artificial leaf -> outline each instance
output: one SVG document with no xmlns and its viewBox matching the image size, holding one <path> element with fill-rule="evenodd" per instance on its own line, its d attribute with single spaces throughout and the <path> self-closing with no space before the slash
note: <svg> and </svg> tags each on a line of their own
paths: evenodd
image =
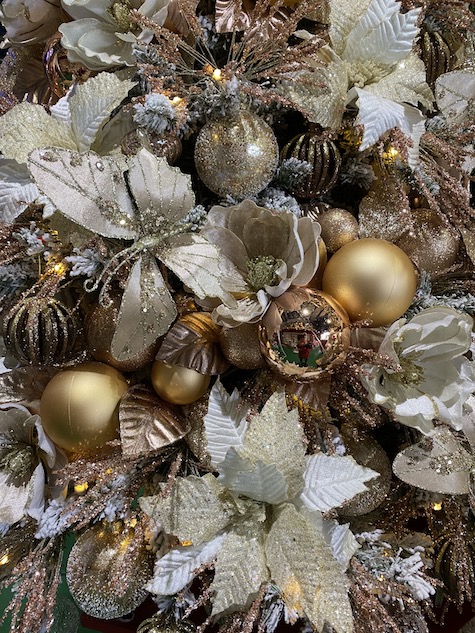
<svg viewBox="0 0 475 633">
<path fill-rule="evenodd" d="M 441 75 L 436 81 L 435 94 L 438 107 L 450 124 L 460 124 L 466 118 L 472 114 L 475 103 L 475 76 L 473 72 L 467 71 L 453 71 Z"/>
<path fill-rule="evenodd" d="M 140 384 L 129 389 L 120 402 L 119 409 L 120 432 L 122 451 L 126 456 L 136 456 L 158 451 L 183 437 L 189 431 L 189 426 L 185 418 L 175 406 L 160 399 L 151 387 Z"/>
<path fill-rule="evenodd" d="M 342 58 L 349 60 L 376 60 L 381 64 L 390 66 L 405 58 L 411 52 L 413 42 L 419 31 L 416 25 L 421 9 L 419 8 L 400 13 L 401 3 L 394 0 L 372 0 L 365 12 L 350 31 L 346 39 L 346 43 Z"/>
<path fill-rule="evenodd" d="M 232 516 L 232 507 L 221 500 L 223 489 L 212 474 L 208 474 L 202 477 L 190 476 L 186 478 L 177 478 L 170 494 L 164 498 L 158 497 L 141 498 L 140 504 L 144 512 L 160 522 L 165 533 L 174 535 L 184 542 L 191 542 L 194 546 L 209 540 L 225 527 L 227 526 Z"/>
<path fill-rule="evenodd" d="M 303 481 L 302 476 L 305 469 L 305 443 L 303 433 L 299 423 L 299 415 L 296 409 L 288 411 L 284 392 L 276 392 L 268 400 L 260 413 L 252 418 L 249 428 L 246 433 L 243 447 L 239 451 L 241 456 L 249 459 L 254 463 L 261 461 L 265 464 L 276 464 L 284 477 L 288 487 L 288 494 L 290 499 L 302 489 Z"/>
<path fill-rule="evenodd" d="M 87 82 L 78 85 L 74 93 L 69 100 L 72 131 L 77 144 L 77 149 L 81 152 L 89 149 L 93 146 L 99 148 L 101 143 L 100 129 L 108 120 L 112 111 L 123 101 L 135 83 L 129 80 L 122 81 L 111 73 L 102 72 L 91 78 Z"/>
<path fill-rule="evenodd" d="M 5 158 L 13 159 L 21 163 L 26 163 L 30 152 L 38 148 L 53 146 L 76 150 L 76 146 L 69 132 L 69 128 L 66 124 L 47 114 L 46 110 L 40 105 L 25 102 L 17 105 L 0 117 L 0 150 Z"/>
<path fill-rule="evenodd" d="M 10 474 L 6 472 L 0 472 L 0 522 L 10 525 L 24 518 L 26 506 L 28 505 L 28 500 L 31 493 L 31 485 L 23 483 L 19 485 L 15 485 Z"/>
<path fill-rule="evenodd" d="M 329 30 L 329 34 L 333 49 L 340 57 L 344 51 L 346 38 L 369 6 L 371 0 L 361 0 L 357 3 L 346 0 L 329 0 L 329 5 L 330 11 L 329 22 L 330 26 Z"/>
<path fill-rule="evenodd" d="M 128 175 L 128 181 L 133 196 L 141 212 L 145 233 L 153 233 L 160 229 L 164 219 L 170 222 L 181 220 L 194 207 L 195 201 L 190 176 L 184 174 L 177 168 L 170 166 L 165 158 L 157 158 L 146 149 L 142 149 L 138 154 L 131 159 Z"/>
<path fill-rule="evenodd" d="M 235 493 L 249 497 L 255 500 L 273 504 L 281 503 L 288 498 L 287 489 L 287 483 L 275 464 L 266 464 L 259 460 L 255 464 L 246 458 L 241 457 L 233 446 L 228 451 L 224 460 L 217 466 L 220 474 L 219 481 L 225 487 Z"/>
<path fill-rule="evenodd" d="M 322 523 L 322 532 L 326 542 L 331 547 L 334 558 L 339 562 L 344 572 L 347 568 L 351 559 L 360 546 L 350 528 L 349 524 L 340 525 L 336 520 L 324 520 Z"/>
<path fill-rule="evenodd" d="M 49 381 L 58 373 L 59 369 L 51 367 L 32 367 L 31 366 L 14 369 L 0 375 L 0 404 L 6 404 L 14 402 L 23 402 L 28 405 L 28 404 L 39 401 Z"/>
<path fill-rule="evenodd" d="M 211 588 L 214 592 L 212 615 L 225 614 L 248 607 L 256 595 L 262 583 L 268 580 L 268 574 L 262 541 L 262 535 L 255 524 L 256 532 L 245 535 L 239 535 L 232 532 L 225 535 L 221 546 L 218 552 L 215 567 L 215 573 Z"/>
<path fill-rule="evenodd" d="M 246 427 L 246 418 L 248 410 L 241 399 L 236 388 L 230 396 L 218 379 L 210 393 L 207 413 L 203 420 L 205 428 L 207 443 L 207 451 L 211 458 L 211 465 L 216 466 L 223 461 L 230 447 L 238 448 L 242 446 Z"/>
<path fill-rule="evenodd" d="M 56 206 L 61 213 L 83 227 L 93 232 L 106 237 L 126 239 L 133 239 L 136 235 L 137 229 L 133 220 L 134 211 L 123 176 L 123 167 L 121 161 L 111 157 L 101 157 L 92 152 L 81 154 L 60 149 L 51 148 L 46 150 L 36 150 L 29 156 L 29 169 L 38 187 Z"/>
<path fill-rule="evenodd" d="M 301 615 L 306 615 L 316 629 L 321 631 L 327 622 L 337 633 L 350 633 L 354 630 L 352 612 L 347 592 L 348 583 L 339 563 L 333 556 L 321 533 L 316 529 L 312 522 L 292 505 L 284 504 L 280 509 L 270 529 L 266 544 L 266 558 L 272 580 L 279 586 L 287 606 Z"/>
<path fill-rule="evenodd" d="M 57 120 L 62 122 L 70 128 L 71 122 L 71 113 L 70 109 L 69 98 L 71 93 L 70 92 L 61 98 L 60 98 L 58 102 L 50 107 L 50 112 L 51 116 Z"/>
<path fill-rule="evenodd" d="M 154 257 L 145 252 L 133 266 L 122 299 L 111 345 L 111 351 L 114 357 L 120 360 L 126 360 L 133 357 L 151 345 L 162 335 L 166 332 L 176 316 L 176 308 Z"/>
<path fill-rule="evenodd" d="M 39 195 L 38 189 L 32 180 L 25 166 L 20 164 L 15 161 L 7 159 L 0 160 L 0 210 L 1 208 L 0 220 L 4 223 L 10 224 L 27 208 L 28 204 L 36 200 Z"/>
<path fill-rule="evenodd" d="M 196 546 L 178 548 L 171 551 L 167 554 L 157 560 L 153 579 L 149 582 L 146 588 L 149 592 L 159 595 L 173 595 L 180 591 L 191 582 L 195 575 L 197 570 L 204 565 L 211 563 L 215 558 L 223 542 L 224 536 L 221 535 L 206 543 Z"/>
<path fill-rule="evenodd" d="M 307 467 L 304 475 L 305 485 L 300 498 L 308 509 L 325 512 L 331 509 L 336 508 L 359 493 L 368 489 L 363 483 L 380 475 L 378 473 L 368 468 L 360 466 L 352 457 L 348 456 L 343 457 L 323 454 L 318 454 L 307 457 Z"/>
</svg>

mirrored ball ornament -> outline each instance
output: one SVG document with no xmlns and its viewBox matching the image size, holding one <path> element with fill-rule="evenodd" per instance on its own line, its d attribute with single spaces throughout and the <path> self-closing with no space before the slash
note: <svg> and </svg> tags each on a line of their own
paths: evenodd
<svg viewBox="0 0 475 633">
<path fill-rule="evenodd" d="M 317 379 L 337 364 L 343 361 L 350 343 L 349 319 L 343 308 L 331 297 L 322 292 L 312 290 L 308 290 L 307 295 L 299 298 L 293 310 L 280 310 L 281 324 L 277 331 L 272 332 L 262 324 L 260 330 L 261 350 L 268 364 L 285 378 L 296 380 L 308 380 Z"/>
<path fill-rule="evenodd" d="M 199 177 L 209 189 L 220 196 L 248 197 L 257 194 L 271 181 L 277 167 L 279 156 L 277 141 L 272 129 L 258 116 L 246 111 L 241 111 L 234 117 L 209 121 L 201 130 L 197 137 L 195 149 L 195 164 Z"/>
</svg>

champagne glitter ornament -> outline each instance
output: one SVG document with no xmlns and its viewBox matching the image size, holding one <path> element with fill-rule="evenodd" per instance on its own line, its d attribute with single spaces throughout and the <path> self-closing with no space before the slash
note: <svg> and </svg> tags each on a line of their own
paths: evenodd
<svg viewBox="0 0 475 633">
<path fill-rule="evenodd" d="M 331 297 L 319 291 L 309 290 L 288 310 L 280 310 L 281 325 L 277 331 L 271 333 L 265 325 L 261 325 L 260 332 L 261 350 L 268 364 L 286 378 L 299 380 L 316 379 L 344 359 L 350 340 L 349 319 L 343 308 Z"/>
<path fill-rule="evenodd" d="M 188 404 L 197 400 L 206 393 L 210 380 L 210 376 L 182 366 L 169 364 L 163 361 L 158 360 L 153 363 L 151 376 L 152 384 L 157 394 L 169 403 L 181 405 Z"/>
<path fill-rule="evenodd" d="M 317 134 L 307 133 L 295 137 L 282 149 L 282 159 L 295 158 L 309 163 L 312 168 L 312 172 L 300 181 L 293 192 L 296 196 L 307 199 L 322 195 L 331 189 L 335 183 L 341 166 L 341 157 L 338 149 L 332 141 L 324 141 Z"/>
<path fill-rule="evenodd" d="M 275 136 L 271 128 L 258 116 L 246 111 L 241 111 L 235 117 L 211 120 L 201 130 L 197 137 L 195 149 L 195 164 L 199 177 L 210 190 L 222 197 L 229 195 L 240 198 L 250 197 L 261 191 L 272 179 L 278 163 L 278 148 Z"/>
<path fill-rule="evenodd" d="M 27 363 L 39 366 L 56 364 L 68 360 L 73 350 L 79 328 L 79 324 L 73 313 L 61 302 L 55 299 L 43 297 L 31 297 L 20 300 L 7 315 L 4 325 L 4 334 L 5 344 L 10 353 L 16 358 Z"/>
<path fill-rule="evenodd" d="M 398 247 L 384 240 L 369 238 L 350 242 L 338 250 L 329 261 L 323 274 L 323 290 L 337 300 L 344 308 L 352 321 L 367 320 L 372 327 L 390 324 L 402 315 L 411 304 L 417 288 L 417 276 L 413 264 L 405 253 Z"/>
<path fill-rule="evenodd" d="M 145 541 L 136 539 L 134 529 L 121 522 L 109 524 L 104 522 L 89 529 L 80 536 L 71 550 L 67 565 L 66 578 L 71 595 L 82 610 L 93 617 L 104 619 L 112 619 L 121 617 L 131 612 L 143 602 L 148 594 L 144 587 L 152 576 L 154 557 L 153 553 L 147 549 Z"/>
<path fill-rule="evenodd" d="M 354 241 L 358 236 L 359 227 L 358 222 L 354 216 L 349 212 L 343 209 L 336 208 L 332 208 L 322 212 L 319 216 L 317 220 L 321 227 L 321 236 L 327 248 L 330 252 L 335 252 L 347 243 Z"/>
<path fill-rule="evenodd" d="M 84 363 L 59 373 L 49 382 L 43 393 L 40 404 L 40 413 L 44 430 L 56 444 L 67 451 L 76 452 L 95 450 L 116 437 L 118 432 L 118 406 L 120 399 L 128 389 L 127 382 L 117 370 L 101 363 Z"/>
<path fill-rule="evenodd" d="M 259 342 L 259 325 L 251 323 L 246 323 L 235 328 L 222 328 L 220 336 L 221 349 L 226 358 L 235 366 L 242 369 L 256 369 L 266 364 L 261 353 Z"/>
</svg>

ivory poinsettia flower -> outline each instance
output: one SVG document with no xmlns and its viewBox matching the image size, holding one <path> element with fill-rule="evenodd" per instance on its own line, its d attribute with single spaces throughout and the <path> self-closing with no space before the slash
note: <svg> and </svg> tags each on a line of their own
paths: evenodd
<svg viewBox="0 0 475 633">
<path fill-rule="evenodd" d="M 390 410 L 398 421 L 408 426 L 413 427 L 425 434 L 430 434 L 434 429 L 433 420 L 438 419 L 459 430 L 462 424 L 462 406 L 475 389 L 475 366 L 463 355 L 470 349 L 473 318 L 447 307 L 435 307 L 423 311 L 407 322 L 404 318 L 397 321 L 389 328 L 378 352 L 393 358 L 399 369 L 392 370 L 369 365 L 363 366 L 368 374 L 361 379 L 371 401 Z"/>
<path fill-rule="evenodd" d="M 133 44 L 138 41 L 150 42 L 154 34 L 148 30 L 142 30 L 131 22 L 130 17 L 131 10 L 136 9 L 143 15 L 159 25 L 163 25 L 167 16 L 169 0 L 110 0 L 106 2 L 102 0 L 62 0 L 63 7 L 74 20 L 63 24 L 59 29 L 62 34 L 62 44 L 68 52 L 68 57 L 71 62 L 78 62 L 93 70 L 101 70 L 120 65 L 126 65 L 133 66 L 135 62 L 133 55 Z"/>
<path fill-rule="evenodd" d="M 320 226 L 307 217 L 298 219 L 293 213 L 274 213 L 268 209 L 259 207 L 253 201 L 246 200 L 234 207 L 215 206 L 209 212 L 206 225 L 200 233 L 220 249 L 227 272 L 221 283 L 237 300 L 232 303 L 222 304 L 215 308 L 213 315 L 218 324 L 234 327 L 246 322 L 255 322 L 261 319 L 274 299 L 285 293 L 292 285 L 304 286 L 313 278 L 318 266 L 318 250 L 317 241 L 320 234 Z"/>
<path fill-rule="evenodd" d="M 32 44 L 44 41 L 54 34 L 62 21 L 61 0 L 2 0 L 0 11 L 0 19 L 6 31 L 5 44 Z"/>
</svg>

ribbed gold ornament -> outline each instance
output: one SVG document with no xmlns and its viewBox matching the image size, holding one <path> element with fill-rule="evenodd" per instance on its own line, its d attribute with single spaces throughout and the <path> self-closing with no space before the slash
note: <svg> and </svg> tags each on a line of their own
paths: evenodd
<svg viewBox="0 0 475 633">
<path fill-rule="evenodd" d="M 7 315 L 4 325 L 4 334 L 5 344 L 8 350 L 15 358 L 33 365 L 52 365 L 66 361 L 73 350 L 79 326 L 78 321 L 72 312 L 61 302 L 55 299 L 43 297 L 31 297 L 20 300 Z"/>
<path fill-rule="evenodd" d="M 309 163 L 312 167 L 312 172 L 301 180 L 293 192 L 297 197 L 309 199 L 325 193 L 332 188 L 338 176 L 342 161 L 339 150 L 332 141 L 322 140 L 318 135 L 311 133 L 306 133 L 297 136 L 284 146 L 281 155 L 283 159 L 295 158 Z"/>
<path fill-rule="evenodd" d="M 137 630 L 137 633 L 193 633 L 196 631 L 196 627 L 191 622 L 183 620 L 176 623 L 172 617 L 167 617 L 161 614 L 158 614 L 146 620 L 141 623 Z"/>
</svg>

